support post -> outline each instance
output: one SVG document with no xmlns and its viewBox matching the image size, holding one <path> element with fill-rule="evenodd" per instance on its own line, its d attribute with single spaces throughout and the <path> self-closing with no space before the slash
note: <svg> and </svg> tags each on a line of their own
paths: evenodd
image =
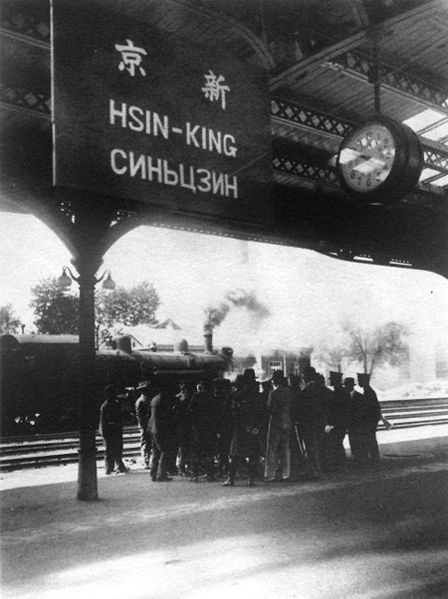
<svg viewBox="0 0 448 599">
<path fill-rule="evenodd" d="M 96 433 L 98 418 L 95 379 L 95 313 L 94 296 L 96 280 L 95 274 L 100 264 L 93 259 L 78 259 L 73 262 L 79 274 L 79 349 L 80 379 L 79 418 L 79 455 L 77 500 L 98 500 L 98 492 L 96 454 Z"/>
</svg>

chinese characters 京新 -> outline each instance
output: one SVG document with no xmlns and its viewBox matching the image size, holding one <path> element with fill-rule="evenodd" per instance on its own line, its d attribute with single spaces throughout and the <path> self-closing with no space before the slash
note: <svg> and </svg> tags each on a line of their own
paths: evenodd
<svg viewBox="0 0 448 599">
<path fill-rule="evenodd" d="M 122 71 L 126 69 L 133 78 L 136 74 L 136 68 L 138 68 L 141 75 L 146 77 L 146 71 L 140 65 L 142 60 L 142 56 L 147 54 L 146 50 L 135 46 L 131 40 L 127 39 L 126 41 L 127 45 L 115 44 L 115 49 L 121 53 L 121 60 L 118 66 L 119 70 Z"/>
<path fill-rule="evenodd" d="M 226 92 L 230 92 L 230 87 L 227 85 L 223 85 L 225 79 L 223 75 L 216 76 L 213 71 L 209 70 L 209 74 L 204 76 L 206 81 L 205 86 L 201 88 L 206 98 L 212 102 L 221 100 L 221 108 L 224 109 L 226 108 Z"/>
</svg>

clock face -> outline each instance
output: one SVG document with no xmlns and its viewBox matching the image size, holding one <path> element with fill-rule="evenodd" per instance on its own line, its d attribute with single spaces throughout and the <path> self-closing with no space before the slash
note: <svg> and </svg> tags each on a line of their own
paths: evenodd
<svg viewBox="0 0 448 599">
<path fill-rule="evenodd" d="M 378 123 L 373 123 L 355 131 L 344 140 L 339 157 L 339 164 L 340 172 L 347 186 L 360 193 L 368 193 L 373 191 L 384 183 L 393 168 L 396 152 L 396 146 L 394 138 L 387 127 Z"/>
</svg>

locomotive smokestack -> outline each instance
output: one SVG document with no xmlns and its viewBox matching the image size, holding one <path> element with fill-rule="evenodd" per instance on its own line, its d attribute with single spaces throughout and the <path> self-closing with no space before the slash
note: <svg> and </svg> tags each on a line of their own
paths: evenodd
<svg viewBox="0 0 448 599">
<path fill-rule="evenodd" d="M 205 323 L 204 326 L 204 344 L 206 352 L 211 353 L 213 353 L 213 335 L 212 331 L 213 327 L 209 323 Z"/>
</svg>

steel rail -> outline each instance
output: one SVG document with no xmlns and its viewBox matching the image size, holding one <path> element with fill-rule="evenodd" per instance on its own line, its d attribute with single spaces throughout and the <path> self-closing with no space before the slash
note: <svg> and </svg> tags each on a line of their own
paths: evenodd
<svg viewBox="0 0 448 599">
<path fill-rule="evenodd" d="M 26 468 L 74 463 L 78 461 L 78 432 L 73 432 L 5 438 L 0 444 L 0 471 L 15 470 Z M 383 416 L 392 423 L 394 429 L 399 429 L 448 424 L 448 398 L 412 399 L 380 402 Z M 128 458 L 137 458 L 140 452 L 139 433 L 138 428 L 134 426 L 129 426 L 124 428 L 123 441 L 123 457 Z M 96 440 L 97 450 L 97 460 L 104 459 L 104 449 L 102 437 L 98 435 Z M 384 430 L 385 426 L 381 423 L 377 430 Z"/>
</svg>

